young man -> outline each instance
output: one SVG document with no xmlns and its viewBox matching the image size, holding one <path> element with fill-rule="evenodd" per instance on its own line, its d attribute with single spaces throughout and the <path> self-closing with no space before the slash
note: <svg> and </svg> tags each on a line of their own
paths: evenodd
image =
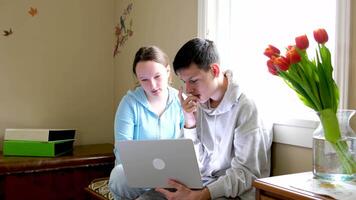
<svg viewBox="0 0 356 200">
<path fill-rule="evenodd" d="M 175 57 L 173 64 L 175 72 L 185 84 L 187 97 L 183 98 L 181 89 L 179 95 L 185 116 L 184 137 L 192 139 L 199 162 L 200 170 L 206 187 L 201 190 L 192 190 L 173 180 L 168 181 L 177 190 L 173 192 L 161 188 L 155 189 L 165 195 L 167 199 L 202 199 L 225 199 L 229 198 L 256 199 L 252 183 L 254 179 L 269 176 L 270 170 L 270 155 L 271 137 L 269 132 L 263 126 L 257 109 L 253 101 L 247 98 L 234 80 L 232 72 L 228 71 L 223 72 L 219 64 L 219 57 L 216 47 L 213 42 L 205 39 L 195 38 L 183 45 Z"/>
</svg>

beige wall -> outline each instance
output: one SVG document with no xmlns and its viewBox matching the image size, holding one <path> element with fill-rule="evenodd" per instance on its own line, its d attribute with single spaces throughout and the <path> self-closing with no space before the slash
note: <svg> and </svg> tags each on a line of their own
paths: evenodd
<svg viewBox="0 0 356 200">
<path fill-rule="evenodd" d="M 197 1 L 185 0 L 174 1 L 170 0 L 156 0 L 142 1 L 138 0 L 134 1 L 125 0 L 123 1 L 119 1 L 116 7 L 116 16 L 115 23 L 118 23 L 119 17 L 130 2 L 133 2 L 133 8 L 131 13 L 132 17 L 134 34 L 127 42 L 121 53 L 115 58 L 115 102 L 118 103 L 123 95 L 126 94 L 127 90 L 134 87 L 135 80 L 132 71 L 132 64 L 135 53 L 141 46 L 150 45 L 156 45 L 166 52 L 172 61 L 175 54 L 183 43 L 197 35 Z M 174 74 L 175 83 L 178 83 L 177 78 Z"/>
<path fill-rule="evenodd" d="M 113 122 L 117 104 L 126 91 L 134 87 L 134 80 L 131 71 L 131 65 L 135 52 L 140 46 L 153 44 L 161 47 L 171 59 L 180 46 L 189 39 L 197 35 L 197 2 L 189 0 L 176 1 L 156 0 L 145 1 L 137 0 L 76 0 L 48 1 L 44 0 L 30 1 L 24 1 L 0 0 L 0 31 L 12 28 L 14 33 L 8 37 L 0 36 L 0 141 L 2 141 L 5 128 L 76 128 L 78 132 L 76 144 L 83 144 L 113 142 Z M 133 3 L 132 15 L 134 35 L 130 37 L 122 48 L 120 54 L 113 59 L 112 55 L 115 42 L 114 28 L 123 12 L 129 3 Z M 39 14 L 33 18 L 27 13 L 31 6 L 37 7 Z"/>
<path fill-rule="evenodd" d="M 271 151 L 272 155 L 271 160 L 272 160 L 271 164 L 271 175 L 281 175 L 285 174 L 303 172 L 312 170 L 312 149 L 290 145 L 285 144 L 273 143 Z"/>
<path fill-rule="evenodd" d="M 95 0 L 69 0 L 53 1 L 39 0 L 35 1 L 19 0 L 0 0 L 0 139 L 2 141 L 5 128 L 76 128 L 78 133 L 76 142 L 82 144 L 107 142 L 113 139 L 113 114 L 114 104 L 113 100 L 114 88 L 113 83 L 114 79 L 113 70 L 114 72 L 112 53 L 114 14 L 114 0 L 99 1 Z M 27 13 L 31 5 L 38 8 L 38 16 L 32 17 Z M 9 37 L 2 36 L 3 30 L 10 28 L 14 31 Z"/>
</svg>

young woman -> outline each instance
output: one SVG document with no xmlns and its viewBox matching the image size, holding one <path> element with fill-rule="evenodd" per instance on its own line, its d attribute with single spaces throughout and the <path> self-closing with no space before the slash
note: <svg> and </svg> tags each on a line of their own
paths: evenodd
<svg viewBox="0 0 356 200">
<path fill-rule="evenodd" d="M 126 95 L 122 98 L 117 110 L 114 123 L 115 141 L 126 140 L 170 139 L 180 137 L 180 131 L 184 124 L 184 115 L 178 97 L 178 91 L 169 86 L 171 71 L 168 58 L 166 54 L 156 46 L 149 46 L 147 47 L 141 47 L 136 53 L 133 64 L 133 72 L 139 82 L 139 86 L 133 91 L 128 91 Z M 130 188 L 128 187 L 120 160 L 117 148 L 115 148 L 116 165 L 112 171 L 110 177 L 109 185 L 115 199 L 135 199 L 149 189 L 144 188 Z"/>
</svg>

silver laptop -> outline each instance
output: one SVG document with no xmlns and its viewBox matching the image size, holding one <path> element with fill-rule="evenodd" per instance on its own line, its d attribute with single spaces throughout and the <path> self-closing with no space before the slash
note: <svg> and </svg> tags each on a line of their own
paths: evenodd
<svg viewBox="0 0 356 200">
<path fill-rule="evenodd" d="M 203 187 L 200 173 L 193 145 L 192 140 L 188 139 L 165 139 L 163 140 L 152 140 L 132 141 L 134 140 L 119 141 L 118 144 L 119 153 L 127 180 L 130 187 L 147 188 L 157 188 L 155 187 L 168 188 L 172 187 L 167 184 L 169 178 L 176 180 L 190 188 L 201 188 Z"/>
</svg>

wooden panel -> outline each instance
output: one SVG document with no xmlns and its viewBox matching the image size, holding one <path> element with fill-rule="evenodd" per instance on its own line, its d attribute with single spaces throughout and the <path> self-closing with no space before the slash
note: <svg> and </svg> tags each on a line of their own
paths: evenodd
<svg viewBox="0 0 356 200">
<path fill-rule="evenodd" d="M 108 164 L 114 162 L 115 159 L 113 153 L 113 144 L 94 144 L 92 145 L 87 145 L 75 146 L 73 152 L 69 154 L 53 158 L 49 157 L 26 157 L 4 156 L 0 153 L 0 175 L 5 174 L 21 173 L 39 171 L 45 171 L 57 169 L 70 168 L 74 166 L 78 167 L 82 166 L 102 164 Z"/>
<path fill-rule="evenodd" d="M 93 179 L 103 177 L 108 177 L 114 165 L 113 145 L 109 144 L 104 144 L 100 145 L 94 145 L 76 146 L 72 155 L 53 158 L 12 157 L 0 157 L 0 199 L 12 200 L 23 199 L 47 199 L 51 200 L 70 199 L 83 200 L 87 197 L 84 189 Z"/>
</svg>

